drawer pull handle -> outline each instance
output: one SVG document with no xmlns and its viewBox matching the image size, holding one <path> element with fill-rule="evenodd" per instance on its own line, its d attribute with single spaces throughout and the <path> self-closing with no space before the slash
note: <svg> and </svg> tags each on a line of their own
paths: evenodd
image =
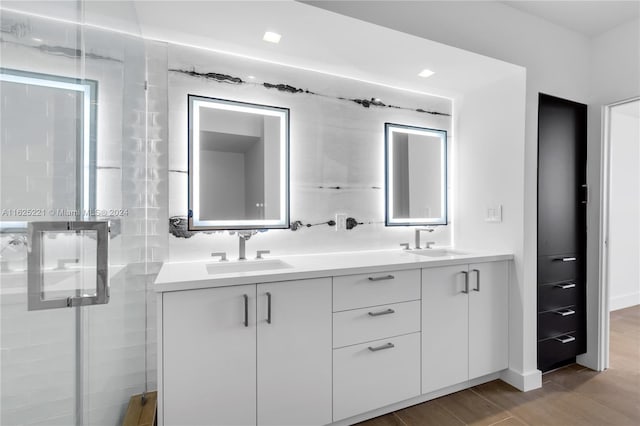
<svg viewBox="0 0 640 426">
<path fill-rule="evenodd" d="M 560 342 L 563 344 L 569 343 L 574 341 L 576 340 L 575 337 L 571 336 L 563 336 L 559 337 L 556 337 L 555 340 Z"/>
<path fill-rule="evenodd" d="M 271 324 L 272 313 L 271 306 L 271 301 L 272 297 L 270 292 L 266 292 L 267 300 L 267 317 L 266 322 L 269 324 Z"/>
<path fill-rule="evenodd" d="M 571 262 L 575 261 L 578 259 L 575 257 L 557 257 L 559 258 L 554 258 L 553 261 Z"/>
<path fill-rule="evenodd" d="M 565 316 L 569 316 L 575 314 L 575 311 L 570 309 L 565 309 L 567 310 L 558 311 L 554 311 L 555 313 L 564 317 Z"/>
<path fill-rule="evenodd" d="M 383 311 L 375 312 L 368 312 L 368 315 L 372 317 L 375 317 L 390 314 L 396 313 L 395 312 L 394 310 L 389 308 L 389 309 Z"/>
<path fill-rule="evenodd" d="M 554 286 L 554 287 L 562 289 L 569 289 L 577 287 L 575 283 L 568 283 L 566 284 L 559 284 Z"/>
<path fill-rule="evenodd" d="M 244 303 L 244 319 L 243 323 L 245 327 L 248 327 L 248 295 L 246 294 L 243 295 Z"/>
<path fill-rule="evenodd" d="M 468 271 L 461 271 L 462 274 L 464 274 L 465 280 L 465 290 L 462 290 L 462 293 L 467 294 L 469 293 L 469 275 Z"/>
<path fill-rule="evenodd" d="M 475 272 L 477 275 L 477 287 L 472 290 L 474 291 L 480 292 L 480 270 L 478 269 L 473 269 L 472 272 Z"/>
<path fill-rule="evenodd" d="M 385 344 L 377 347 L 373 347 L 369 346 L 368 349 L 372 352 L 388 349 L 394 348 L 396 346 L 392 343 L 387 343 Z"/>
<path fill-rule="evenodd" d="M 372 277 L 368 277 L 368 280 L 371 281 L 378 281 L 387 280 L 391 280 L 395 278 L 393 275 L 384 275 L 386 276 Z"/>
</svg>

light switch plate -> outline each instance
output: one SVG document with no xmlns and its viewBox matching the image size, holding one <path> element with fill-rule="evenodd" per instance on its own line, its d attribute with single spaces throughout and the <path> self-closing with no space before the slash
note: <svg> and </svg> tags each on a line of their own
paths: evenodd
<svg viewBox="0 0 640 426">
<path fill-rule="evenodd" d="M 492 207 L 487 207 L 486 212 L 485 221 L 488 222 L 494 223 L 498 223 L 502 222 L 502 213 L 503 208 L 501 204 L 500 205 L 490 206 Z"/>
<path fill-rule="evenodd" d="M 335 230 L 338 231 L 342 230 L 346 230 L 346 224 L 347 214 L 345 214 L 337 213 L 335 217 L 336 227 L 335 225 Z"/>
</svg>

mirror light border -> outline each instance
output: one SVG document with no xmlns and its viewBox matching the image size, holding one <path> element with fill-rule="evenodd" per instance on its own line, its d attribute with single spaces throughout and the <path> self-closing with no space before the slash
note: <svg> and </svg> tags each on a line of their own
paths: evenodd
<svg viewBox="0 0 640 426">
<path fill-rule="evenodd" d="M 188 169 L 188 230 L 193 231 L 222 230 L 265 229 L 286 229 L 290 228 L 289 156 L 290 122 L 289 118 L 290 110 L 286 108 L 188 94 L 188 156 L 189 160 Z M 199 128 L 200 112 L 200 107 L 233 111 L 277 117 L 280 119 L 280 164 L 284 167 L 280 167 L 279 179 L 280 187 L 280 218 L 270 220 L 204 220 L 199 217 L 200 199 L 193 194 L 199 194 L 201 186 L 199 163 L 200 143 L 199 132 L 194 130 Z"/>
<path fill-rule="evenodd" d="M 448 201 L 447 160 L 447 131 L 443 130 L 392 123 L 385 123 L 384 133 L 385 135 L 385 226 L 414 226 L 437 225 L 448 225 Z M 392 137 L 394 133 L 413 134 L 440 138 L 441 148 L 441 154 L 440 158 L 441 170 L 441 177 L 444 189 L 441 194 L 441 209 L 439 217 L 425 218 L 397 218 L 393 217 L 393 162 Z"/>
<path fill-rule="evenodd" d="M 96 205 L 96 180 L 97 124 L 98 82 L 93 80 L 46 74 L 0 67 L 0 81 L 77 91 L 81 93 L 83 102 L 82 115 L 82 127 L 78 133 L 81 138 L 80 146 L 82 163 L 79 169 L 81 178 L 78 182 L 81 196 L 77 196 L 76 209 L 80 214 L 76 217 L 87 219 Z M 26 230 L 29 221 L 20 221 L 4 222 L 0 221 L 0 232 L 10 232 L 14 229 L 21 230 Z"/>
</svg>

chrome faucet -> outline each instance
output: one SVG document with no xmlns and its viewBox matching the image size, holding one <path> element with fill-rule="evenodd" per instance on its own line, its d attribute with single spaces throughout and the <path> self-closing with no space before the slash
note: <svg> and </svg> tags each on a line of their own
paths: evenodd
<svg viewBox="0 0 640 426">
<path fill-rule="evenodd" d="M 246 240 L 251 239 L 249 238 L 253 235 L 251 231 L 240 231 L 238 232 L 239 242 L 239 256 L 238 260 L 246 260 Z"/>
<path fill-rule="evenodd" d="M 435 230 L 432 228 L 417 228 L 415 231 L 415 248 L 417 249 L 421 249 L 420 240 L 420 232 L 424 231 L 425 232 L 432 232 Z M 428 243 L 426 248 L 430 248 L 430 244 Z"/>
</svg>

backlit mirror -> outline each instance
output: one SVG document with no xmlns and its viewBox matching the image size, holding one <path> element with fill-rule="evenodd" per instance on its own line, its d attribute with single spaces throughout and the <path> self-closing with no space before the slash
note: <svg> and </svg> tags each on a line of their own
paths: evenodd
<svg viewBox="0 0 640 426">
<path fill-rule="evenodd" d="M 288 153 L 289 141 L 289 110 L 285 108 L 247 103 L 192 95 L 188 95 L 189 137 L 189 230 L 251 229 L 289 228 L 289 189 L 288 185 L 289 165 Z"/>
<path fill-rule="evenodd" d="M 26 228 L 27 221 L 38 220 L 80 219 L 91 216 L 96 204 L 96 147 L 97 81 L 0 68 L 0 127 L 2 131 L 0 195 L 2 214 L 0 221 L 0 230 L 6 230 Z"/>
<path fill-rule="evenodd" d="M 386 192 L 386 226 L 403 225 L 447 225 L 447 220 L 447 131 L 389 123 L 385 123 Z"/>
</svg>

